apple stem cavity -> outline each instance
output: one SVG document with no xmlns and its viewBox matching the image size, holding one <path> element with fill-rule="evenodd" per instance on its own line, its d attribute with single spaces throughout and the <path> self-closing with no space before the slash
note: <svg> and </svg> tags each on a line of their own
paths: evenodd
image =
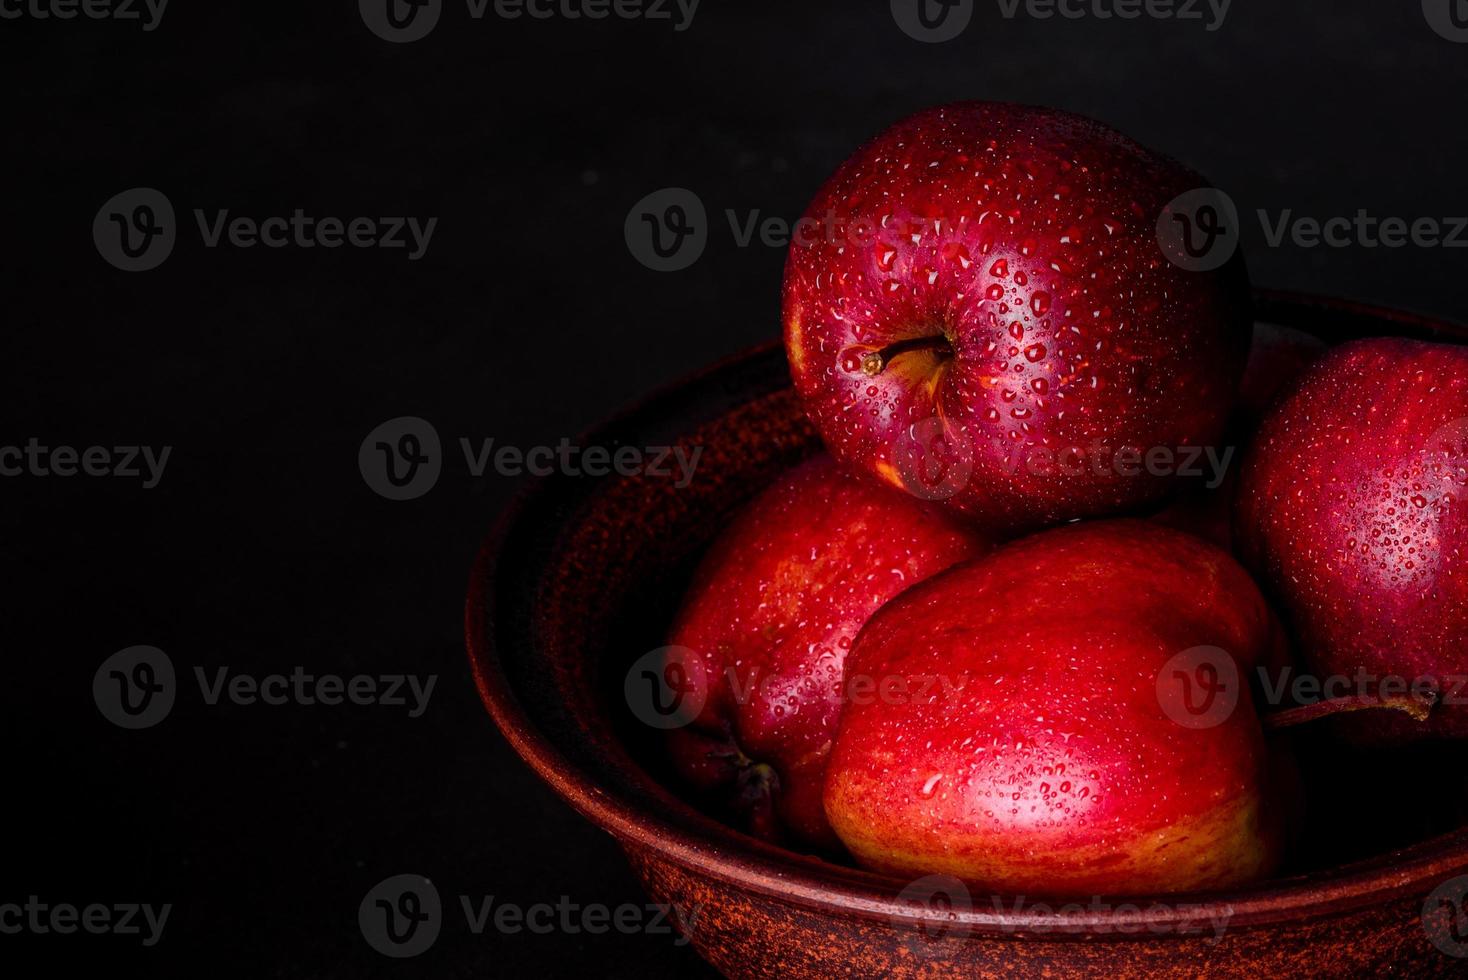
<svg viewBox="0 0 1468 980">
<path fill-rule="evenodd" d="M 1346 696 L 1324 700 L 1263 715 L 1262 724 L 1266 731 L 1283 730 L 1335 715 L 1362 710 L 1385 709 L 1404 712 L 1418 722 L 1426 722 L 1438 700 L 1436 694 L 1411 692 L 1400 696 L 1376 697 L 1365 695 Z"/>
<path fill-rule="evenodd" d="M 941 334 L 910 338 L 895 342 L 880 349 L 863 354 L 861 360 L 861 368 L 864 374 L 874 377 L 882 373 L 890 362 L 899 355 L 913 351 L 926 350 L 936 351 L 946 356 L 953 354 L 953 348 L 948 339 Z"/>
</svg>

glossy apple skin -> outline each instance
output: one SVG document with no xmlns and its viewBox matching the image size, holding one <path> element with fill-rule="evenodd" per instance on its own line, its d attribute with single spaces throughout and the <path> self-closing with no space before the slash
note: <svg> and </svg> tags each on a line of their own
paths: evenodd
<svg viewBox="0 0 1468 980">
<path fill-rule="evenodd" d="M 1157 679 L 1176 655 L 1200 646 L 1221 647 L 1243 674 L 1278 655 L 1278 627 L 1257 588 L 1230 555 L 1198 538 L 1142 520 L 1089 522 L 1027 537 L 919 585 L 882 609 L 862 631 L 847 668 L 867 674 L 947 678 L 949 686 L 927 698 L 848 706 L 828 767 L 824 806 L 834 830 L 860 862 L 877 870 L 910 877 L 947 873 L 998 893 L 1061 896 L 1168 893 L 1243 885 L 1275 870 L 1293 804 L 1286 804 L 1288 768 L 1266 740 L 1246 685 L 1233 711 L 1211 727 L 1187 728 L 1163 710 Z"/>
<path fill-rule="evenodd" d="M 820 804 L 825 762 L 842 705 L 844 658 L 861 627 L 878 608 L 909 586 L 991 547 L 984 538 L 939 508 L 844 472 L 824 453 L 789 472 L 750 503 L 719 538 L 698 569 L 671 632 L 669 644 L 696 652 L 701 669 L 692 673 L 703 707 L 690 726 L 668 733 L 674 766 L 693 786 L 724 799 L 753 833 L 768 839 L 830 847 L 837 845 Z"/>
<path fill-rule="evenodd" d="M 1204 178 L 1093 121 L 1056 110 L 975 101 L 927 110 L 899 123 L 850 158 L 817 194 L 789 251 L 783 295 L 784 336 L 795 386 L 831 452 L 841 461 L 996 526 L 1024 529 L 1154 503 L 1169 490 L 1168 478 L 1079 464 L 1068 454 L 1064 473 L 1050 453 L 1160 447 L 1212 444 L 1219 437 L 1235 397 L 1250 335 L 1248 280 L 1240 256 L 1214 272 L 1186 271 L 1167 260 L 1155 235 L 1158 218 L 1176 195 L 1206 185 Z M 953 354 L 917 350 L 897 355 L 874 377 L 862 369 L 862 357 L 899 340 L 945 337 Z"/>
<path fill-rule="evenodd" d="M 1456 684 L 1447 678 L 1468 676 L 1468 495 L 1468 348 L 1397 338 L 1354 341 L 1332 350 L 1298 381 L 1266 418 L 1242 471 L 1235 522 L 1241 556 L 1280 599 L 1305 661 L 1317 676 L 1434 677 L 1447 688 Z M 1426 726 L 1391 712 L 1357 713 L 1337 723 L 1349 734 L 1371 740 L 1395 740 L 1428 734 L 1461 737 L 1468 733 L 1468 716 L 1461 705 L 1439 704 Z"/>
</svg>

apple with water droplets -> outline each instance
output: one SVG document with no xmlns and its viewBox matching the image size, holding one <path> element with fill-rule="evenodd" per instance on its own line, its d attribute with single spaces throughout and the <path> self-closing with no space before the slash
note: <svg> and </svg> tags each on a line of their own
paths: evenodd
<svg viewBox="0 0 1468 980">
<path fill-rule="evenodd" d="M 1350 342 L 1331 351 L 1300 378 L 1265 418 L 1241 474 L 1235 525 L 1240 553 L 1281 602 L 1305 660 L 1317 675 L 1349 690 L 1420 684 L 1435 687 L 1443 699 L 1425 726 L 1391 713 L 1365 713 L 1339 719 L 1343 733 L 1365 740 L 1392 741 L 1429 735 L 1468 736 L 1468 712 L 1460 705 L 1468 672 L 1468 421 L 1468 347 L 1400 338 L 1377 338 Z"/>
<path fill-rule="evenodd" d="M 666 657 L 678 659 L 692 722 L 667 734 L 673 762 L 680 775 L 753 833 L 766 839 L 829 848 L 836 846 L 821 804 L 825 762 L 846 692 L 842 668 L 859 629 L 876 610 L 907 587 L 990 548 L 987 539 L 943 509 L 844 473 L 828 455 L 822 454 L 788 472 L 746 506 L 710 549 L 698 568 L 671 631 Z"/>
<path fill-rule="evenodd" d="M 1196 271 L 1169 260 L 1156 230 L 1176 197 L 1206 185 L 1204 178 L 1092 120 L 1050 109 L 973 101 L 924 111 L 895 125 L 845 162 L 815 197 L 791 242 L 783 293 L 784 335 L 792 376 L 805 408 L 837 460 L 918 496 L 938 500 L 991 526 L 1023 529 L 1157 503 L 1173 485 L 1168 476 L 1116 462 L 1121 453 L 1216 444 L 1234 400 L 1251 332 L 1247 274 L 1237 253 L 1217 270 Z"/>
<path fill-rule="evenodd" d="M 847 705 L 827 769 L 824 803 L 829 822 L 853 855 L 869 868 L 909 878 L 946 873 L 998 893 L 1055 896 L 1167 893 L 1234 887 L 1274 871 L 1297 806 L 1290 755 L 1266 735 L 1245 679 L 1259 666 L 1277 666 L 1284 652 L 1280 628 L 1253 581 L 1229 554 L 1197 537 L 1137 519 L 1083 523 L 1032 535 L 927 580 L 886 605 L 864 628 L 847 662 L 848 673 L 897 676 L 924 697 Z M 1214 678 L 1208 694 L 1191 682 Z"/>
</svg>

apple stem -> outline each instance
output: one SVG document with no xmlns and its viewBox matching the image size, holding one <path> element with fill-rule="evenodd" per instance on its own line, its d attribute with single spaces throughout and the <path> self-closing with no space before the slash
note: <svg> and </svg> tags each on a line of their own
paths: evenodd
<svg viewBox="0 0 1468 980">
<path fill-rule="evenodd" d="M 892 343 L 878 350 L 865 353 L 861 359 L 861 370 L 868 376 L 878 376 L 897 355 L 917 350 L 935 350 L 952 352 L 952 346 L 943 334 L 911 338 Z"/>
<path fill-rule="evenodd" d="M 1262 724 L 1266 731 L 1280 730 L 1311 722 L 1320 718 L 1361 710 L 1386 709 L 1402 711 L 1418 722 L 1425 722 L 1437 701 L 1436 694 L 1421 694 L 1413 692 L 1401 696 L 1377 697 L 1362 695 L 1343 696 L 1266 714 L 1262 718 Z"/>
</svg>

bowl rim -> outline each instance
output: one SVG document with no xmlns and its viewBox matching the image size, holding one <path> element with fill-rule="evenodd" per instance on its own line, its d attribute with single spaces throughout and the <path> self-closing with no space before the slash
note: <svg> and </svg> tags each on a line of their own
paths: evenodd
<svg viewBox="0 0 1468 980">
<path fill-rule="evenodd" d="M 552 478 L 543 476 L 525 483 L 496 519 L 479 550 L 470 573 L 465 608 L 466 648 L 475 683 L 486 709 L 515 752 L 574 809 L 626 845 L 636 845 L 686 869 L 747 891 L 812 909 L 916 925 L 941 917 L 951 930 L 1011 933 L 1042 925 L 1059 940 L 1099 930 L 1146 938 L 1146 931 L 1127 932 L 1128 925 L 1181 933 L 1212 917 L 1225 917 L 1230 930 L 1340 914 L 1426 891 L 1425 883 L 1468 871 L 1468 826 L 1400 849 L 1294 878 L 1271 879 L 1235 891 L 1141 896 L 1098 896 L 1106 905 L 1061 899 L 1045 902 L 1046 911 L 956 909 L 951 913 L 902 901 L 899 891 L 911 882 L 830 863 L 742 835 L 679 801 L 681 820 L 673 820 L 610 789 L 565 756 L 539 728 L 519 700 L 499 661 L 492 635 L 496 619 L 495 568 L 509 534 Z M 1349 316 L 1365 323 L 1392 324 L 1413 333 L 1468 339 L 1468 327 L 1443 317 L 1293 291 L 1256 290 L 1254 321 L 1297 327 L 1325 317 Z M 773 339 L 730 355 L 647 395 L 592 430 L 588 437 L 636 414 L 665 395 L 687 387 L 730 366 L 770 353 L 781 342 Z"/>
</svg>

